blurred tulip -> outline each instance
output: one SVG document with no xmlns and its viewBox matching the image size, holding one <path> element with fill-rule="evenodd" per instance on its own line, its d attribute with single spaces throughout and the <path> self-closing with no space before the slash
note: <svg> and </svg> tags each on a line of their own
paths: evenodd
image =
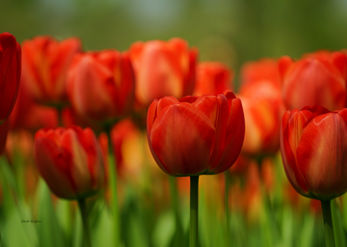
<svg viewBox="0 0 347 247">
<path fill-rule="evenodd" d="M 257 61 L 253 62 L 249 62 L 243 65 L 241 69 L 241 80 L 243 85 L 259 81 L 269 81 L 276 85 L 280 86 L 281 84 L 281 80 L 278 68 L 278 64 L 277 60 L 268 58 L 267 58 Z"/>
<path fill-rule="evenodd" d="M 129 119 L 125 119 L 114 125 L 111 131 L 111 137 L 113 152 L 116 158 L 117 174 L 121 178 L 126 178 L 132 180 L 139 180 L 141 173 L 141 166 L 144 160 L 144 152 L 142 142 L 142 137 L 140 131 L 136 127 L 134 123 Z M 105 159 L 105 161 L 109 152 L 108 147 L 109 149 L 108 139 L 106 134 L 99 135 L 99 141 L 101 145 Z"/>
<path fill-rule="evenodd" d="M 58 126 L 58 111 L 54 108 L 46 106 L 41 105 L 35 102 L 22 85 L 21 85 L 16 103 L 12 112 L 9 119 L 10 123 L 10 129 L 13 130 L 23 129 L 27 130 L 31 130 L 35 131 L 41 128 L 54 128 Z"/>
<path fill-rule="evenodd" d="M 147 116 L 147 131 L 148 141 L 154 158 L 162 170 L 171 175 L 176 176 L 194 176 L 204 174 L 213 174 L 225 171 L 234 163 L 238 156 L 242 146 L 244 135 L 244 119 L 241 101 L 235 97 L 233 93 L 229 91 L 224 94 L 220 94 L 216 96 L 186 97 L 179 100 L 173 97 L 165 97 L 155 101 L 150 105 Z"/>
<path fill-rule="evenodd" d="M 320 106 L 315 108 L 304 108 L 300 110 L 287 111 L 283 117 L 281 133 L 281 150 L 285 171 L 290 182 L 299 193 L 305 196 L 322 200 L 328 200 L 343 194 L 347 189 L 347 155 L 347 110 L 346 108 L 337 112 L 330 112 Z"/>
<path fill-rule="evenodd" d="M 21 48 L 13 35 L 9 33 L 1 33 L 0 36 L 0 125 L 7 119 L 10 114 L 15 103 L 18 91 L 20 79 L 21 71 Z"/>
<path fill-rule="evenodd" d="M 24 41 L 22 45 L 23 49 L 23 59 L 22 64 L 23 68 L 22 81 L 32 97 L 39 102 L 49 104 L 60 104 L 66 101 L 66 90 L 65 88 L 67 72 L 73 57 L 76 54 L 81 50 L 81 45 L 79 39 L 73 38 L 67 39 L 60 42 L 48 36 L 40 36 L 30 40 Z"/>
<path fill-rule="evenodd" d="M 135 179 L 140 177 L 141 171 L 141 166 L 143 159 L 143 152 L 141 142 L 142 141 L 141 134 L 132 121 L 128 119 L 125 119 L 114 126 L 111 132 L 111 136 L 113 151 L 116 157 L 116 161 L 120 176 L 126 176 L 131 179 Z"/>
<path fill-rule="evenodd" d="M 280 121 L 283 111 L 280 102 L 271 98 L 261 98 L 255 99 L 239 96 L 242 101 L 244 109 L 245 121 L 245 137 L 244 144 L 242 150 L 243 153 L 251 156 L 255 156 L 273 154 L 277 152 L 279 148 Z"/>
<path fill-rule="evenodd" d="M 327 52 L 318 52 L 316 53 L 308 54 L 301 59 L 295 62 L 290 58 L 286 57 L 281 58 L 279 62 L 279 67 L 283 82 L 283 89 L 282 91 L 285 104 L 288 109 L 299 109 L 306 106 L 311 106 L 320 105 L 330 110 L 337 110 L 345 107 L 347 94 L 347 54 L 340 52 L 335 52 L 331 53 Z"/>
<path fill-rule="evenodd" d="M 277 67 L 274 67 L 274 61 L 267 59 L 265 64 L 269 63 L 271 64 L 270 68 L 267 68 L 267 73 L 261 71 L 260 69 L 270 65 L 263 65 L 264 61 L 262 59 L 260 62 L 256 62 L 246 65 L 243 73 L 246 81 L 243 81 L 240 90 L 240 95 L 243 105 L 245 117 L 245 139 L 242 152 L 248 155 L 255 156 L 277 153 L 279 146 L 280 123 L 282 115 L 284 112 L 284 106 L 282 101 L 280 85 L 277 76 L 276 78 Z M 251 71 L 251 68 L 258 69 L 255 71 Z M 256 75 L 258 71 L 260 74 Z"/>
<path fill-rule="evenodd" d="M 195 68 L 196 64 L 197 50 L 188 48 L 188 44 L 182 39 L 175 38 L 168 41 L 169 42 L 161 41 L 137 42 L 132 45 L 130 49 L 130 55 L 134 66 L 136 78 L 136 85 L 135 94 L 137 102 L 142 106 L 148 105 L 153 99 L 165 96 L 171 96 L 180 97 L 192 94 L 195 82 Z"/>
<path fill-rule="evenodd" d="M 232 78 L 233 74 L 231 70 L 230 70 L 224 65 L 220 63 L 216 62 L 206 62 L 200 63 L 197 67 L 197 74 L 195 87 L 193 95 L 199 96 L 203 95 L 214 94 L 219 94 L 224 93 L 224 91 L 228 89 L 232 89 L 231 86 Z"/>
<path fill-rule="evenodd" d="M 99 52 L 92 52 L 81 54 L 76 56 L 70 69 L 68 75 L 67 92 L 74 111 L 81 117 L 85 119 L 100 122 L 115 119 L 127 113 L 131 108 L 133 102 L 134 88 L 134 81 L 133 70 L 127 53 L 123 53 L 113 50 L 106 50 Z"/>
<path fill-rule="evenodd" d="M 103 158 L 100 147 L 94 134 L 91 129 L 82 129 L 78 127 L 65 129 L 61 128 L 45 130 L 39 130 L 35 136 L 35 157 L 39 172 L 48 185 L 51 190 L 59 197 L 67 199 L 80 199 L 93 194 L 102 188 L 104 183 Z"/>
</svg>

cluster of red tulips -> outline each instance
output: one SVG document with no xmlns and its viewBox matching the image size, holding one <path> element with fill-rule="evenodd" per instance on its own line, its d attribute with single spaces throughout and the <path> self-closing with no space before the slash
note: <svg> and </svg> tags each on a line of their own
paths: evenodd
<svg viewBox="0 0 347 247">
<path fill-rule="evenodd" d="M 190 217 L 189 246 L 199 246 L 198 221 L 198 192 L 199 176 L 225 172 L 225 190 L 228 194 L 230 175 L 236 174 L 253 162 L 261 164 L 266 176 L 266 161 L 281 151 L 284 169 L 290 183 L 301 195 L 321 201 L 325 230 L 326 246 L 334 246 L 334 233 L 330 210 L 331 200 L 347 192 L 347 51 L 332 52 L 321 51 L 305 55 L 297 61 L 286 56 L 279 59 L 265 59 L 245 64 L 240 73 L 241 83 L 238 95 L 233 93 L 233 72 L 226 66 L 218 62 L 198 62 L 198 50 L 188 46 L 187 42 L 177 38 L 166 41 L 135 42 L 125 53 L 115 50 L 83 51 L 79 40 L 75 38 L 58 41 L 50 37 L 39 37 L 22 42 L 21 47 L 10 33 L 2 33 L 0 37 L 0 149 L 10 161 L 14 144 L 12 133 L 23 131 L 34 133 L 34 158 L 37 170 L 50 189 L 57 197 L 77 201 L 82 215 L 84 233 L 83 246 L 91 246 L 88 218 L 88 200 L 93 200 L 98 193 L 105 190 L 111 193 L 110 207 L 115 219 L 112 226 L 115 244 L 121 243 L 119 217 L 118 177 L 124 172 L 131 170 L 131 176 L 138 177 L 126 159 L 140 155 L 133 149 L 131 154 L 124 155 L 124 148 L 131 135 L 140 136 L 141 130 L 146 130 L 149 148 L 155 161 L 164 172 L 175 177 L 190 176 Z M 264 183 L 264 194 L 271 185 L 271 175 Z M 229 197 L 227 193 L 225 210 L 229 211 Z M 255 183 L 257 178 L 251 175 L 250 182 Z M 6 149 L 6 135 L 10 132 Z M 135 166 L 142 166 L 137 158 Z M 250 201 L 247 206 L 251 207 L 254 202 Z"/>
</svg>

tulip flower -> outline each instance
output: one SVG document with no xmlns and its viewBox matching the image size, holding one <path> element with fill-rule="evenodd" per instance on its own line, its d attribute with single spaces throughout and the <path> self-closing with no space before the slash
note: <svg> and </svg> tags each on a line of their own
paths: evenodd
<svg viewBox="0 0 347 247">
<path fill-rule="evenodd" d="M 82 219 L 83 227 L 83 246 L 91 246 L 89 228 L 87 220 L 86 197 L 90 196 L 102 189 L 104 182 L 104 162 L 102 152 L 97 140 L 91 129 L 82 129 L 78 127 L 64 129 L 62 128 L 43 130 L 39 130 L 35 136 L 35 157 L 39 172 L 53 193 L 62 198 L 69 199 L 74 199 L 78 201 Z"/>
<path fill-rule="evenodd" d="M 165 96 L 171 96 L 180 97 L 192 94 L 194 88 L 195 78 L 195 71 L 197 52 L 195 49 L 189 49 L 187 43 L 183 40 L 177 38 L 167 41 L 169 42 L 160 41 L 138 42 L 133 44 L 130 49 L 130 54 L 134 67 L 136 78 L 136 83 L 135 96 L 139 105 L 146 106 L 154 99 Z"/>
<path fill-rule="evenodd" d="M 194 91 L 193 95 L 199 96 L 209 94 L 219 94 L 231 88 L 231 83 L 233 74 L 226 66 L 220 63 L 216 62 L 206 62 L 200 63 L 197 67 L 197 71 L 196 82 Z"/>
<path fill-rule="evenodd" d="M 277 152 L 279 148 L 279 139 L 281 118 L 284 111 L 284 107 L 281 95 L 281 90 L 278 81 L 265 79 L 258 79 L 260 80 L 244 82 L 241 86 L 239 95 L 243 103 L 246 127 L 244 144 L 242 150 L 243 153 L 249 156 L 255 156 L 273 154 Z"/>
<path fill-rule="evenodd" d="M 266 58 L 258 61 L 250 62 L 247 63 L 242 66 L 241 71 L 241 80 L 243 85 L 259 81 L 269 81 L 276 85 L 281 85 L 281 81 L 280 74 L 278 68 L 278 64 L 277 60 L 268 58 Z"/>
<path fill-rule="evenodd" d="M 326 246 L 334 246 L 334 241 L 331 217 L 330 200 L 341 195 L 347 191 L 347 130 L 347 108 L 334 112 L 330 112 L 321 106 L 314 108 L 304 108 L 300 110 L 287 111 L 283 117 L 281 135 L 281 152 L 285 170 L 288 178 L 295 189 L 301 194 L 307 197 L 321 200 L 326 236 Z"/>
<path fill-rule="evenodd" d="M 38 169 L 41 175 L 46 182 L 53 193 L 62 198 L 69 199 L 79 199 L 94 194 L 102 188 L 104 176 L 103 165 L 103 157 L 97 140 L 91 129 L 82 129 L 78 127 L 65 129 L 61 128 L 44 130 L 39 130 L 35 136 L 35 156 Z"/>
<path fill-rule="evenodd" d="M 282 91 L 285 104 L 288 109 L 299 109 L 306 106 L 311 106 L 320 105 L 330 110 L 337 110 L 345 107 L 347 95 L 347 77 L 346 73 L 347 69 L 347 54 L 340 52 L 328 53 L 330 52 L 317 52 L 319 53 L 308 54 L 301 59 L 295 62 L 288 57 L 281 58 L 279 62 L 279 67 L 283 82 L 283 89 Z"/>
<path fill-rule="evenodd" d="M 285 169 L 288 178 L 299 193 L 305 196 L 322 200 L 332 199 L 346 192 L 347 188 L 347 159 L 346 155 L 347 149 L 347 110 L 346 108 L 337 112 L 329 112 L 322 108 L 304 108 L 300 110 L 287 111 L 283 117 L 282 123 L 281 140 L 281 151 Z"/>
<path fill-rule="evenodd" d="M 8 33 L 1 33 L 0 36 L 0 125 L 7 119 L 10 114 L 15 103 L 18 91 L 20 79 L 21 71 L 21 48 L 12 34 Z"/>
<path fill-rule="evenodd" d="M 160 168 L 165 172 L 173 176 L 190 176 L 190 246 L 198 246 L 198 187 L 199 175 L 204 174 L 214 174 L 222 172 L 228 169 L 236 160 L 240 152 L 244 136 L 244 117 L 241 102 L 232 92 L 229 91 L 224 94 L 214 95 L 209 95 L 197 97 L 191 96 L 179 99 L 169 96 L 153 101 L 148 110 L 147 117 L 147 130 L 148 142 L 153 156 Z"/>
<path fill-rule="evenodd" d="M 22 129 L 35 131 L 41 128 L 54 128 L 58 126 L 58 111 L 54 108 L 36 103 L 32 98 L 23 85 L 21 85 L 16 103 L 10 116 L 9 120 L 10 130 L 17 130 Z"/>
<path fill-rule="evenodd" d="M 173 97 L 166 97 L 153 101 L 149 108 L 147 116 L 147 129 L 148 141 L 153 155 L 156 161 L 162 170 L 167 173 L 174 176 L 195 176 L 203 174 L 214 174 L 222 172 L 228 169 L 238 157 L 243 142 L 244 134 L 244 119 L 241 101 L 235 97 L 233 93 L 229 91 L 224 94 L 220 94 L 216 96 L 186 97 L 179 100 Z"/>
<path fill-rule="evenodd" d="M 87 120 L 103 122 L 117 118 L 127 113 L 132 105 L 134 92 L 134 81 L 133 70 L 127 53 L 123 53 L 113 50 L 106 50 L 99 52 L 92 52 L 81 54 L 75 57 L 70 69 L 68 77 L 67 90 L 70 101 L 74 112 L 82 118 Z"/>
<path fill-rule="evenodd" d="M 73 58 L 81 49 L 81 45 L 79 40 L 75 38 L 66 39 L 60 42 L 48 36 L 40 36 L 30 40 L 28 40 L 22 43 L 23 51 L 23 59 L 22 63 L 23 69 L 22 78 L 22 82 L 34 99 L 42 103 L 49 104 L 59 104 L 63 103 L 67 100 L 66 95 L 66 90 L 65 86 L 66 82 L 67 72 Z"/>
</svg>

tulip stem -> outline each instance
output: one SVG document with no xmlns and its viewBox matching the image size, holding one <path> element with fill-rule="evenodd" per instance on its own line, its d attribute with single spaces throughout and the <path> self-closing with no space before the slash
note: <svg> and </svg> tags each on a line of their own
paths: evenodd
<svg viewBox="0 0 347 247">
<path fill-rule="evenodd" d="M 332 220 L 331 207 L 331 200 L 321 200 L 321 205 L 323 216 L 324 225 L 325 243 L 326 243 L 325 246 L 328 247 L 335 247 L 334 233 L 333 228 Z"/>
<path fill-rule="evenodd" d="M 198 190 L 199 176 L 191 176 L 190 179 L 190 239 L 189 246 L 192 247 L 197 247 L 198 245 Z"/>
<path fill-rule="evenodd" d="M 120 242 L 120 237 L 119 216 L 118 197 L 117 180 L 116 159 L 115 155 L 113 151 L 112 142 L 110 131 L 107 131 L 108 136 L 109 152 L 108 158 L 110 187 L 112 196 L 111 203 L 111 207 L 113 218 L 113 231 L 114 242 L 115 246 L 119 246 Z"/>
<path fill-rule="evenodd" d="M 88 215 L 85 198 L 83 198 L 78 200 L 78 204 L 80 211 L 82 220 L 83 230 L 83 245 L 81 246 L 90 247 L 91 247 L 91 243 L 89 226 L 88 221 Z"/>
<path fill-rule="evenodd" d="M 229 201 L 230 183 L 230 176 L 229 171 L 227 171 L 224 173 L 225 179 L 225 209 L 226 225 L 227 237 L 228 243 L 229 245 L 230 235 L 230 216 L 229 205 Z"/>
<path fill-rule="evenodd" d="M 182 246 L 181 242 L 184 236 L 182 222 L 181 222 L 179 205 L 178 201 L 178 197 L 177 182 L 176 178 L 170 176 L 169 179 L 170 183 L 171 201 L 173 208 L 173 212 L 175 216 L 176 230 L 176 234 L 174 242 L 174 246 Z"/>
</svg>

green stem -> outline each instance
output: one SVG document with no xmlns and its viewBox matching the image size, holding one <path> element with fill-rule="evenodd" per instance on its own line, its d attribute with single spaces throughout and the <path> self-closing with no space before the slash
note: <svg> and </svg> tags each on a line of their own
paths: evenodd
<svg viewBox="0 0 347 247">
<path fill-rule="evenodd" d="M 321 200 L 321 205 L 323 216 L 324 226 L 324 230 L 326 247 L 335 247 L 334 233 L 333 228 L 332 220 L 331 207 L 331 201 L 329 200 Z"/>
<path fill-rule="evenodd" d="M 89 231 L 88 218 L 88 213 L 87 211 L 85 198 L 83 198 L 78 200 L 78 204 L 80 211 L 82 220 L 83 230 L 83 247 L 91 247 L 90 230 Z"/>
<path fill-rule="evenodd" d="M 189 246 L 192 247 L 197 247 L 198 245 L 198 190 L 199 176 L 191 176 L 190 179 L 190 239 Z"/>
<path fill-rule="evenodd" d="M 110 135 L 110 131 L 107 131 L 108 135 L 109 153 L 108 157 L 109 169 L 109 178 L 112 197 L 111 202 L 111 207 L 113 218 L 113 232 L 114 242 L 115 246 L 119 246 L 120 240 L 120 235 L 119 218 L 118 197 L 117 182 L 117 178 L 116 161 L 115 156 L 113 152 L 111 136 Z"/>
<path fill-rule="evenodd" d="M 225 194 L 224 198 L 225 202 L 225 209 L 226 223 L 226 227 L 228 244 L 230 243 L 230 233 L 231 235 L 230 226 L 230 218 L 229 201 L 230 183 L 230 176 L 229 171 L 227 171 L 224 173 L 225 179 Z"/>
<path fill-rule="evenodd" d="M 172 209 L 175 216 L 176 230 L 176 236 L 174 244 L 174 246 L 182 246 L 181 242 L 183 237 L 183 228 L 180 216 L 180 212 L 179 207 L 178 198 L 177 181 L 175 177 L 171 177 L 170 175 L 169 179 L 170 183 L 170 188 L 172 204 Z"/>
</svg>

